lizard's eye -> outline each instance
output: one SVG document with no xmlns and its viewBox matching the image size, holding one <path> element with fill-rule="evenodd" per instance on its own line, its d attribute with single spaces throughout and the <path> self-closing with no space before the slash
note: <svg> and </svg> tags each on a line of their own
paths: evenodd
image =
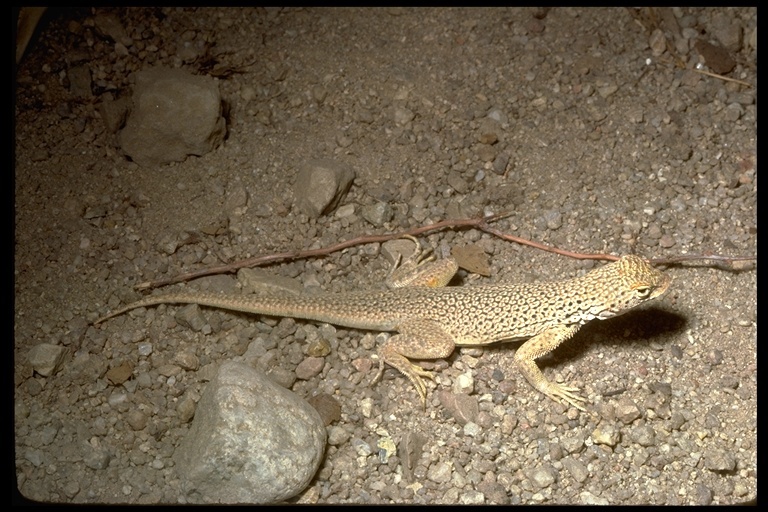
<svg viewBox="0 0 768 512">
<path fill-rule="evenodd" d="M 640 286 L 635 289 L 636 293 L 639 298 L 644 298 L 648 297 L 651 291 L 651 287 L 649 286 Z"/>
</svg>

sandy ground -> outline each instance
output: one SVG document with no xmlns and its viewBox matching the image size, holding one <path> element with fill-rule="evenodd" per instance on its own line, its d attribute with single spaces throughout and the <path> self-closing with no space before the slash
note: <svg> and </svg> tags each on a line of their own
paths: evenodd
<svg viewBox="0 0 768 512">
<path fill-rule="evenodd" d="M 176 411 L 181 398 L 198 395 L 206 384 L 199 372 L 162 373 L 177 352 L 194 353 L 204 367 L 240 356 L 255 331 L 274 337 L 267 370 L 291 374 L 305 356 L 306 336 L 318 333 L 318 325 L 299 321 L 275 332 L 274 321 L 206 309 L 212 332 L 194 332 L 173 322 L 175 307 L 157 308 L 92 327 L 98 315 L 141 295 L 132 288 L 139 282 L 272 252 L 320 247 L 366 233 L 389 233 L 450 218 L 511 211 L 511 216 L 496 225 L 501 231 L 578 252 L 644 255 L 655 259 L 689 254 L 756 255 L 756 88 L 695 72 L 702 60 L 695 40 L 741 35 L 729 53 L 737 64 L 727 77 L 756 84 L 756 9 L 677 9 L 664 12 L 623 9 L 160 9 L 56 10 L 47 12 L 16 74 L 14 396 L 16 479 L 21 496 L 33 500 L 74 503 L 178 503 L 181 499 L 171 454 L 190 426 Z M 739 271 L 700 262 L 670 266 L 674 289 L 651 307 L 585 328 L 541 363 L 548 377 L 578 386 L 589 400 L 586 414 L 550 401 L 529 387 L 512 365 L 517 343 L 459 351 L 447 360 L 425 365 L 439 370 L 425 412 L 407 381 L 391 369 L 377 386 L 369 386 L 376 354 L 364 332 L 338 328 L 321 374 L 291 386 L 301 397 L 323 392 L 335 397 L 343 410 L 324 463 L 302 500 L 321 503 L 733 504 L 756 497 L 756 270 L 749 263 Z M 130 95 L 131 73 L 155 64 L 203 73 L 218 69 L 221 94 L 230 106 L 228 139 L 214 152 L 160 168 L 141 168 L 124 156 L 98 113 L 102 100 Z M 491 277 L 462 273 L 456 284 L 567 278 L 594 265 L 506 242 L 474 230 L 447 230 L 422 238 L 422 244 L 442 250 L 476 243 L 490 257 Z M 336 291 L 378 286 L 389 268 L 375 243 L 318 258 L 268 266 L 270 273 L 295 278 L 302 286 Z M 294 207 L 293 183 L 303 163 L 322 157 L 353 167 L 357 178 L 336 212 L 311 220 Z M 442 407 L 438 392 L 453 389 L 461 376 L 470 376 L 479 411 L 476 421 L 463 426 Z M 385 436 L 397 443 L 416 432 L 426 440 L 410 474 L 404 474 L 402 450 L 383 464 L 375 446 Z M 64 346 L 67 355 L 59 371 L 47 378 L 33 371 L 27 359 L 31 348 L 44 343 Z M 94 27 L 97 15 L 115 15 L 133 44 L 118 44 Z M 91 98 L 73 95 L 70 69 L 85 65 L 91 71 Z M 105 371 L 126 361 L 136 365 L 133 380 L 113 387 Z M 381 202 L 393 210 L 390 218 L 375 226 L 362 213 Z M 203 280 L 194 286 L 237 286 L 233 275 Z M 142 341 L 153 342 L 150 357 L 137 350 Z M 170 255 L 167 240 L 185 240 Z M 145 421 L 126 421 L 138 409 Z M 672 13 L 678 32 L 663 22 Z"/>
</svg>

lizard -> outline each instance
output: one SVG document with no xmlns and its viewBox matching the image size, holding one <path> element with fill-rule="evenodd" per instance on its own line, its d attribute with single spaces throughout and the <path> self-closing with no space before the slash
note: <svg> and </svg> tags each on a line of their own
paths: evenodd
<svg viewBox="0 0 768 512">
<path fill-rule="evenodd" d="M 433 261 L 434 256 L 421 256 L 418 241 L 417 246 L 416 252 L 398 268 L 399 258 L 394 264 L 387 281 L 390 289 L 379 291 L 361 291 L 312 295 L 296 295 L 271 292 L 240 296 L 194 291 L 185 291 L 149 296 L 115 310 L 96 320 L 95 325 L 136 308 L 172 303 L 185 303 L 261 315 L 305 319 L 358 329 L 396 332 L 378 350 L 378 371 L 372 382 L 381 379 L 386 365 L 392 366 L 409 379 L 426 408 L 426 388 L 424 377 L 433 380 L 435 375 L 410 361 L 448 358 L 457 346 L 481 346 L 502 341 L 527 340 L 515 351 L 514 362 L 524 378 L 537 390 L 553 400 L 564 402 L 583 412 L 586 400 L 577 394 L 580 389 L 547 380 L 535 361 L 574 336 L 583 325 L 594 319 L 604 320 L 624 313 L 637 306 L 660 297 L 668 290 L 672 278 L 652 267 L 646 259 L 636 255 L 627 255 L 578 277 L 557 281 L 545 281 L 522 284 L 491 284 L 472 286 L 446 286 L 459 267 L 451 257 Z"/>
</svg>

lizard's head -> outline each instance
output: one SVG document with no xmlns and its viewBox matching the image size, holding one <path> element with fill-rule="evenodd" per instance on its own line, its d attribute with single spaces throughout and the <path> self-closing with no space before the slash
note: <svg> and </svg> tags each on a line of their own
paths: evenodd
<svg viewBox="0 0 768 512">
<path fill-rule="evenodd" d="M 636 255 L 627 255 L 622 257 L 617 261 L 601 268 L 601 278 L 603 282 L 605 302 L 603 311 L 597 315 L 601 318 L 607 318 L 621 314 L 639 305 L 662 296 L 668 289 L 671 282 L 671 277 L 652 267 L 648 261 Z"/>
</svg>

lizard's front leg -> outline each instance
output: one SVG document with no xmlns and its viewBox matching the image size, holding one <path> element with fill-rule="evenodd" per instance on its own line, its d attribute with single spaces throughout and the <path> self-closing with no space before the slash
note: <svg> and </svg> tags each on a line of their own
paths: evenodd
<svg viewBox="0 0 768 512">
<path fill-rule="evenodd" d="M 537 366 L 534 360 L 556 349 L 560 344 L 573 336 L 579 329 L 581 325 L 559 325 L 550 328 L 529 339 L 515 353 L 514 360 L 523 375 L 533 387 L 555 401 L 562 400 L 582 411 L 586 409 L 578 402 L 586 400 L 574 393 L 579 389 L 562 385 L 549 381 Z"/>
<path fill-rule="evenodd" d="M 416 389 L 421 399 L 422 405 L 426 408 L 426 387 L 422 378 L 424 377 L 434 380 L 432 372 L 427 371 L 411 362 L 408 358 L 419 359 L 434 359 L 445 358 L 451 355 L 455 347 L 454 338 L 442 328 L 438 321 L 417 319 L 405 322 L 397 327 L 398 334 L 393 335 L 378 349 L 379 363 L 379 370 L 373 381 L 378 381 L 382 376 L 385 363 L 397 369 L 410 380 Z"/>
</svg>

